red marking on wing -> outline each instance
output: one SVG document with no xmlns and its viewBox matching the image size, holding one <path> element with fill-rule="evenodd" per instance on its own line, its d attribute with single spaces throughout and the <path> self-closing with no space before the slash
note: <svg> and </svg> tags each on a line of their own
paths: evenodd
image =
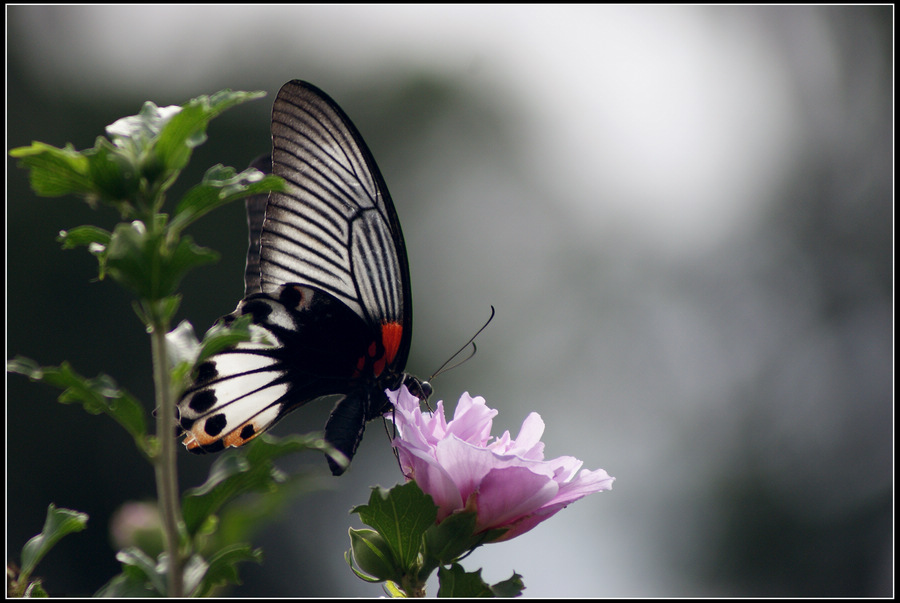
<svg viewBox="0 0 900 603">
<path fill-rule="evenodd" d="M 374 362 L 373 367 L 373 371 L 376 376 L 381 374 L 386 364 L 384 356 Z"/>
<path fill-rule="evenodd" d="M 389 364 L 393 362 L 399 349 L 403 333 L 403 328 L 402 324 L 394 322 L 382 323 L 382 342 L 385 349 L 384 361 Z"/>
<path fill-rule="evenodd" d="M 403 332 L 403 328 L 400 323 L 382 323 L 382 346 L 385 352 L 380 356 L 375 356 L 378 352 L 377 342 L 373 341 L 369 346 L 365 355 L 359 357 L 353 376 L 358 377 L 365 368 L 368 363 L 371 362 L 372 371 L 375 376 L 380 375 L 389 364 L 393 362 L 399 350 Z"/>
</svg>

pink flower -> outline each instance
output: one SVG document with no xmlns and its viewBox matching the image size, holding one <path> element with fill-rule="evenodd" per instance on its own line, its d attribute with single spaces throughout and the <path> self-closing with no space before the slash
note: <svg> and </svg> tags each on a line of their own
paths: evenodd
<svg viewBox="0 0 900 603">
<path fill-rule="evenodd" d="M 526 532 L 571 503 L 589 494 L 610 489 L 614 479 L 604 470 L 579 470 L 583 462 L 568 456 L 544 461 L 542 437 L 544 424 L 537 412 L 527 416 L 516 439 L 511 439 L 509 432 L 491 441 L 492 419 L 498 412 L 487 407 L 483 398 L 462 394 L 450 423 L 445 420 L 442 400 L 434 413 L 422 413 L 418 399 L 402 387 L 397 391 L 386 391 L 395 410 L 385 415 L 396 423 L 398 435 L 392 442 L 398 450 L 402 469 L 407 478 L 414 480 L 423 491 L 431 496 L 438 507 L 438 523 L 456 511 L 473 510 L 477 512 L 476 533 L 496 528 L 509 529 L 497 540 L 507 540 Z"/>
</svg>

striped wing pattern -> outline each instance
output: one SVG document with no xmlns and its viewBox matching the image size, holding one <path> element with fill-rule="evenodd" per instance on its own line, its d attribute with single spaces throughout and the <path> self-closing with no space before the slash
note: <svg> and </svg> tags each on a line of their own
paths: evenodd
<svg viewBox="0 0 900 603">
<path fill-rule="evenodd" d="M 340 108 L 324 94 L 308 84 L 295 81 L 283 86 L 274 104 L 272 125 L 273 145 L 273 172 L 286 180 L 290 192 L 270 194 L 262 231 L 260 255 L 261 288 L 264 293 L 286 283 L 297 283 L 317 287 L 330 293 L 343 302 L 373 327 L 386 322 L 401 323 L 410 303 L 406 254 L 393 206 L 377 167 L 355 128 Z"/>
</svg>

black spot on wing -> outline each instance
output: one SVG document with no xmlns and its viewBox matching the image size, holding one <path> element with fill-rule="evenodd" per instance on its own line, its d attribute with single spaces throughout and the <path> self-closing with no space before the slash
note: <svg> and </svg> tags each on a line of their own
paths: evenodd
<svg viewBox="0 0 900 603">
<path fill-rule="evenodd" d="M 194 392 L 188 405 L 190 409 L 197 413 L 199 415 L 204 413 L 215 405 L 217 401 L 215 390 L 210 389 Z"/>
<path fill-rule="evenodd" d="M 220 439 L 215 441 L 210 444 L 203 447 L 197 447 L 191 451 L 199 454 L 220 452 L 218 451 L 224 450 L 225 446 L 224 441 Z"/>
<path fill-rule="evenodd" d="M 201 365 L 197 368 L 196 381 L 198 383 L 204 383 L 215 379 L 218 375 L 215 362 L 211 360 L 208 360 L 200 364 Z"/>
<path fill-rule="evenodd" d="M 220 435 L 227 425 L 227 420 L 224 414 L 219 413 L 208 418 L 205 423 L 204 429 L 209 436 L 214 437 Z"/>
</svg>

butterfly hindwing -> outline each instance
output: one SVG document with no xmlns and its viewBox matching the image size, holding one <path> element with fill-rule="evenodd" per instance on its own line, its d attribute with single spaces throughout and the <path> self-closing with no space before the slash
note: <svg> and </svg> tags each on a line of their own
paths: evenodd
<svg viewBox="0 0 900 603">
<path fill-rule="evenodd" d="M 352 459 L 361 441 L 367 422 L 372 419 L 384 413 L 389 407 L 389 402 L 382 392 L 367 388 L 358 388 L 337 401 L 330 415 L 325 427 L 325 440 L 331 444 L 335 449 L 343 453 L 347 460 Z M 333 473 L 337 475 L 347 468 L 337 463 L 333 458 L 329 457 L 328 464 Z"/>
<path fill-rule="evenodd" d="M 179 405 L 179 418 L 182 429 L 187 432 L 186 447 L 194 452 L 212 452 L 228 446 L 239 446 L 267 429 L 289 411 L 323 395 L 346 393 L 360 364 L 372 346 L 375 336 L 364 322 L 345 305 L 326 292 L 299 286 L 283 286 L 276 294 L 256 294 L 244 299 L 234 313 L 224 318 L 226 323 L 249 313 L 253 323 L 267 341 L 249 341 L 215 354 L 197 367 L 194 384 L 185 392 Z"/>
</svg>

